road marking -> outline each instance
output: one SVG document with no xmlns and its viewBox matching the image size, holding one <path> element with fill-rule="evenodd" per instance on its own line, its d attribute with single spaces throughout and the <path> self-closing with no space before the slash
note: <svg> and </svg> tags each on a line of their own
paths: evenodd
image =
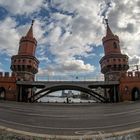
<svg viewBox="0 0 140 140">
<path fill-rule="evenodd" d="M 99 133 L 96 131 L 82 130 L 84 131 L 76 131 L 75 134 L 80 135 L 91 135 Z"/>
<path fill-rule="evenodd" d="M 134 124 L 140 123 L 140 119 L 139 121 L 132 122 L 121 124 L 106 126 L 93 127 L 85 128 L 87 127 L 83 128 L 79 127 L 81 128 L 77 128 L 73 127 L 75 128 L 70 128 L 56 127 L 52 127 L 38 126 L 26 124 L 16 122 L 4 120 L 5 119 L 0 119 L 1 122 L 10 123 L 8 124 L 16 125 L 20 125 L 25 127 L 29 127 L 43 129 L 58 130 L 92 130 L 97 129 L 95 130 L 100 129 L 102 129 L 113 128 L 126 126 Z"/>
<path fill-rule="evenodd" d="M 75 134 L 80 135 L 97 135 L 102 133 L 103 135 L 104 133 L 104 131 L 91 131 L 87 130 L 83 130 L 81 131 L 76 131 Z"/>
</svg>

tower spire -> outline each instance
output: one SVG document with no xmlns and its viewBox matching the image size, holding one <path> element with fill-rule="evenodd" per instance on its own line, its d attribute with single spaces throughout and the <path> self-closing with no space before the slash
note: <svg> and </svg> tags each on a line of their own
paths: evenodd
<svg viewBox="0 0 140 140">
<path fill-rule="evenodd" d="M 106 36 L 114 35 L 111 30 L 108 23 L 108 19 L 105 19 L 106 24 L 107 28 L 106 32 Z"/>
<path fill-rule="evenodd" d="M 36 49 L 37 45 L 37 41 L 36 40 L 33 36 L 33 25 L 34 21 L 33 19 L 30 27 L 26 35 L 22 37 L 21 38 L 19 44 L 18 54 L 13 56 L 12 56 L 11 60 L 12 60 L 11 66 L 11 70 L 15 73 L 17 74 L 17 79 L 22 80 L 29 81 L 33 81 L 36 73 L 38 72 L 38 66 L 39 62 L 35 56 Z"/>
<path fill-rule="evenodd" d="M 33 28 L 34 20 L 32 20 L 31 26 L 28 32 L 27 31 L 26 37 L 33 38 Z"/>
<path fill-rule="evenodd" d="M 106 36 L 102 38 L 104 50 L 105 55 L 101 58 L 100 62 L 101 66 L 101 71 L 104 75 L 106 81 L 118 81 L 120 78 L 122 73 L 126 72 L 127 71 L 129 67 L 128 62 L 128 56 L 124 54 L 121 53 L 121 51 L 119 43 L 119 38 L 118 36 L 113 34 L 110 28 L 108 23 L 108 19 L 105 19 L 106 25 Z"/>
</svg>

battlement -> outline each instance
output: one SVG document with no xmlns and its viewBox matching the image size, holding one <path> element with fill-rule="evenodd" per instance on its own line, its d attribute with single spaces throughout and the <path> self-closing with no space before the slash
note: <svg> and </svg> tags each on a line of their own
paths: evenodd
<svg viewBox="0 0 140 140">
<path fill-rule="evenodd" d="M 7 72 L 0 72 L 0 82 L 15 82 L 16 81 L 16 77 L 15 73 L 11 72 L 13 73 Z"/>
<path fill-rule="evenodd" d="M 130 71 L 127 72 L 122 74 L 121 79 L 122 80 L 132 81 L 136 80 L 140 80 L 140 71 L 134 71 L 136 72 Z"/>
<path fill-rule="evenodd" d="M 16 77 L 15 73 L 11 72 L 13 73 L 7 72 L 0 72 L 0 78 L 2 78 L 7 77 L 5 78 L 10 77 Z"/>
</svg>

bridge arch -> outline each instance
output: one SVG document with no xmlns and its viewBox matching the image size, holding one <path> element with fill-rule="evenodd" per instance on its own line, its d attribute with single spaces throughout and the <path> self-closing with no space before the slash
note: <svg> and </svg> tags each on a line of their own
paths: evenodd
<svg viewBox="0 0 140 140">
<path fill-rule="evenodd" d="M 0 100 L 5 100 L 6 95 L 6 91 L 4 87 L 0 87 Z"/>
<path fill-rule="evenodd" d="M 105 102 L 107 101 L 105 97 L 104 97 L 92 90 L 88 88 L 83 87 L 74 85 L 56 85 L 48 87 L 47 87 L 41 90 L 36 93 L 31 97 L 28 99 L 33 102 L 34 102 L 48 94 L 54 92 L 62 90 L 72 90 L 81 91 L 92 96 L 93 98 L 94 96 L 94 100 L 98 102 Z"/>
</svg>

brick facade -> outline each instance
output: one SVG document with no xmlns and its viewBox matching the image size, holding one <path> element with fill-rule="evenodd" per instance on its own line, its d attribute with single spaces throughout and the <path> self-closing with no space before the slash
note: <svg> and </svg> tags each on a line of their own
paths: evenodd
<svg viewBox="0 0 140 140">
<path fill-rule="evenodd" d="M 10 73 L 6 72 L 5 73 L 1 72 L 0 73 L 0 99 L 15 101 L 16 101 L 17 95 L 17 90 L 16 81 L 16 77 L 12 72 L 11 76 Z"/>
<path fill-rule="evenodd" d="M 20 39 L 19 46 L 18 54 L 11 57 L 11 67 L 12 73 L 11 75 L 7 72 L 4 73 L 0 72 L 0 97 L 1 99 L 18 101 L 20 97 L 19 96 L 19 90 L 16 84 L 16 81 L 21 81 L 19 80 L 28 81 L 34 81 L 35 74 L 38 72 L 38 66 L 39 62 L 35 56 L 36 46 L 37 46 L 37 42 L 33 35 L 33 21 L 26 35 Z M 26 97 L 23 95 L 22 95 L 22 97 Z M 26 94 L 24 91 L 23 94 Z M 29 92 L 29 89 L 28 90 Z"/>
<path fill-rule="evenodd" d="M 140 71 L 133 72 L 132 71 L 122 74 L 121 78 L 120 79 L 120 86 L 119 88 L 121 96 L 121 101 L 131 101 L 140 100 Z"/>
<path fill-rule="evenodd" d="M 107 25 L 106 36 L 101 40 L 103 41 L 104 53 L 105 55 L 101 58 L 100 63 L 101 67 L 101 71 L 104 75 L 105 79 L 105 81 L 119 81 L 120 83 L 119 87 L 118 92 L 120 96 L 120 101 L 123 101 L 140 100 L 140 73 L 139 71 L 133 72 L 132 71 L 128 72 L 126 71 L 129 69 L 129 65 L 128 56 L 124 54 L 121 53 L 121 49 L 119 43 L 119 38 L 118 36 L 113 34 L 108 24 L 108 20 L 106 27 Z"/>
</svg>

